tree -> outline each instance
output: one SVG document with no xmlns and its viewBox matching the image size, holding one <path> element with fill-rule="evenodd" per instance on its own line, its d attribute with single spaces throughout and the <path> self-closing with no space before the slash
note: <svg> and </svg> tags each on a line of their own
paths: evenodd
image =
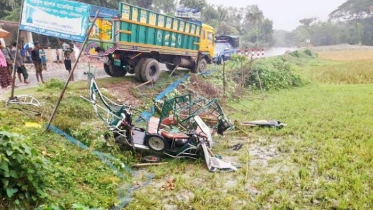
<svg viewBox="0 0 373 210">
<path fill-rule="evenodd" d="M 246 20 L 248 21 L 249 25 L 255 26 L 256 40 L 256 45 L 260 45 L 259 35 L 260 33 L 260 26 L 263 21 L 264 17 L 263 13 L 259 8 L 257 5 L 246 6 Z"/>
<path fill-rule="evenodd" d="M 261 27 L 261 40 L 262 40 L 269 46 L 271 46 L 273 43 L 274 42 L 273 37 L 273 21 L 269 20 L 270 19 L 265 19 L 262 24 Z"/>
<path fill-rule="evenodd" d="M 342 19 L 347 20 L 359 20 L 364 18 L 371 17 L 373 13 L 373 0 L 347 0 L 347 2 L 346 2 L 341 5 L 329 15 L 329 19 L 332 20 L 338 20 Z"/>
<path fill-rule="evenodd" d="M 316 18 L 306 18 L 299 20 L 300 23 L 307 27 L 308 27 L 314 22 L 318 19 Z"/>
<path fill-rule="evenodd" d="M 169 15 L 173 15 L 175 13 L 176 7 L 176 0 L 155 0 L 153 4 L 153 9 L 159 12 L 164 13 Z"/>
<path fill-rule="evenodd" d="M 3 19 L 9 21 L 19 21 L 20 12 L 21 0 L 0 0 L 0 19 Z"/>
<path fill-rule="evenodd" d="M 373 12 L 373 0 L 348 0 L 348 1 L 339 6 L 338 8 L 329 15 L 329 20 L 333 21 L 334 20 L 340 20 L 351 21 L 354 25 L 357 39 L 359 44 L 362 42 L 362 29 L 360 21 L 366 18 L 368 18 L 372 16 Z"/>
<path fill-rule="evenodd" d="M 203 9 L 207 4 L 206 0 L 180 0 L 179 4 L 181 5 L 185 5 L 183 6 L 186 7 L 195 9 L 199 9 L 201 12 Z"/>
</svg>

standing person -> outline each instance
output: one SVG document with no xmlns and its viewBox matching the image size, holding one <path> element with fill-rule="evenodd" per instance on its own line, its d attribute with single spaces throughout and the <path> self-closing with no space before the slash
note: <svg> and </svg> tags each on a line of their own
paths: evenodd
<svg viewBox="0 0 373 210">
<path fill-rule="evenodd" d="M 22 60 L 24 63 L 26 55 L 26 51 L 22 46 L 21 53 Z"/>
<path fill-rule="evenodd" d="M 6 58 L 1 49 L 0 51 L 0 84 L 2 89 L 4 89 L 10 86 L 12 81 L 10 76 L 7 70 L 7 65 Z M 1 46 L 1 42 L 0 40 L 0 44 Z"/>
<path fill-rule="evenodd" d="M 65 68 L 69 73 L 70 75 L 71 67 L 71 56 L 70 58 L 72 51 L 71 47 L 68 43 L 64 42 L 63 41 L 62 48 L 64 55 L 64 60 Z M 74 76 L 73 73 L 69 79 L 70 81 L 74 81 Z"/>
<path fill-rule="evenodd" d="M 40 78 L 42 83 L 44 83 L 42 72 L 42 64 L 39 52 L 40 47 L 38 42 L 35 42 L 34 45 L 35 48 L 31 51 L 31 57 L 35 67 L 37 81 L 39 84 L 39 76 Z"/>
<path fill-rule="evenodd" d="M 39 51 L 40 56 L 42 64 L 43 69 L 46 70 L 47 70 L 47 65 L 46 54 L 44 50 L 44 48 L 41 48 Z"/>
<path fill-rule="evenodd" d="M 0 42 L 0 49 L 2 52 L 6 60 L 7 65 L 6 66 L 6 71 L 8 74 L 11 80 L 12 83 L 12 77 L 11 72 L 12 74 L 12 68 L 11 70 L 13 62 L 11 53 L 8 47 L 7 47 Z"/>
<path fill-rule="evenodd" d="M 20 82 L 22 83 L 21 73 L 25 81 L 22 81 L 26 84 L 28 84 L 27 79 L 28 79 L 28 75 L 27 70 L 24 65 L 24 61 L 21 54 L 22 51 L 21 46 L 19 46 L 17 51 L 17 42 L 14 42 L 12 48 L 11 52 L 14 58 L 17 58 L 15 62 L 16 62 L 16 69 L 18 76 Z"/>
<path fill-rule="evenodd" d="M 32 63 L 32 59 L 30 55 L 31 48 L 30 48 L 26 50 L 26 62 L 28 63 Z"/>
</svg>

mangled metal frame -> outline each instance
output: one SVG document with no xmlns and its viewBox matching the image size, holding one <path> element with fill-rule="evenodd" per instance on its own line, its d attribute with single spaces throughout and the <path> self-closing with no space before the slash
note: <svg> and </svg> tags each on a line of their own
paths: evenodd
<svg viewBox="0 0 373 210">
<path fill-rule="evenodd" d="M 201 97 L 196 97 L 193 101 L 192 94 L 184 94 L 186 95 L 177 96 L 161 103 L 163 109 L 157 109 L 160 115 L 162 120 L 167 117 L 171 113 L 177 117 L 178 122 L 181 127 L 185 129 L 189 129 L 191 125 L 191 120 L 196 116 L 200 116 L 212 129 L 217 130 L 218 134 L 222 135 L 224 131 L 229 130 L 234 128 L 233 124 L 230 121 L 225 114 L 217 99 L 208 100 L 208 99 Z"/>
<path fill-rule="evenodd" d="M 182 147 L 181 150 L 185 149 L 186 151 L 174 156 L 165 152 L 166 155 L 176 158 L 187 157 L 179 154 L 188 154 L 188 151 L 202 149 L 206 165 L 210 172 L 214 172 L 219 170 L 234 171 L 238 169 L 230 163 L 225 162 L 216 157 L 211 150 L 213 143 L 210 129 L 199 116 L 203 113 L 211 114 L 214 113 L 217 118 L 227 120 L 226 116 L 218 103 L 216 99 L 205 103 L 206 99 L 202 98 L 193 101 L 191 94 L 187 94 L 169 99 L 163 102 L 158 126 L 157 131 L 158 133 L 162 121 L 167 118 L 176 117 L 179 126 L 185 130 L 196 130 L 196 125 L 200 126 L 201 132 L 206 133 L 207 141 L 200 141 L 195 145 L 191 145 L 187 148 Z M 124 137 L 128 140 L 126 134 L 126 130 L 121 129 L 122 123 L 127 117 L 126 115 L 131 107 L 124 105 L 117 104 L 112 101 L 101 93 L 95 81 L 93 73 L 88 72 L 89 88 L 89 98 L 81 97 L 92 104 L 97 115 L 100 119 L 106 123 L 111 131 Z M 102 115 L 99 110 L 105 111 L 106 116 Z M 102 107 L 98 103 L 98 101 L 102 103 Z M 135 148 L 135 142 L 131 145 Z M 215 127 L 219 126 L 217 122 Z M 206 111 L 210 109 L 210 113 Z"/>
</svg>

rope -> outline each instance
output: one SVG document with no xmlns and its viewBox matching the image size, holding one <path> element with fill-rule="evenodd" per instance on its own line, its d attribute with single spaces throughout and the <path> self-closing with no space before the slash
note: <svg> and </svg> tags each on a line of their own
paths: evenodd
<svg viewBox="0 0 373 210">
<path fill-rule="evenodd" d="M 131 197 L 134 191 L 142 187 L 148 186 L 151 182 L 154 176 L 153 174 L 147 174 L 147 181 L 140 185 L 136 185 L 129 187 L 123 185 L 118 188 L 118 198 L 119 204 L 112 207 L 111 210 L 118 210 L 123 208 L 127 206 L 132 199 Z M 113 162 L 120 162 L 120 160 L 110 154 L 102 153 L 98 151 L 93 150 L 91 152 L 100 158 L 104 163 L 110 167 L 115 174 L 123 180 L 126 176 L 115 166 L 114 166 Z M 75 139 L 69 135 L 52 125 L 49 125 L 48 129 L 49 129 L 60 135 L 65 137 L 69 141 L 84 150 L 89 150 L 89 147 L 81 142 Z M 135 177 L 139 176 L 138 172 L 134 171 L 129 167 L 122 163 L 121 166 L 125 171 Z"/>
</svg>

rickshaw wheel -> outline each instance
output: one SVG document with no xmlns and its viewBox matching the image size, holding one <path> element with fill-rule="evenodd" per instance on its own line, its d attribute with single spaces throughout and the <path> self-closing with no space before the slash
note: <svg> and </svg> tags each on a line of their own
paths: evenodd
<svg viewBox="0 0 373 210">
<path fill-rule="evenodd" d="M 143 157 L 141 160 L 141 162 L 146 163 L 157 163 L 161 162 L 161 158 L 159 156 L 150 155 Z"/>
<path fill-rule="evenodd" d="M 167 144 L 166 140 L 158 136 L 154 136 L 149 136 L 147 140 L 147 144 L 151 150 L 159 152 L 164 151 L 167 149 Z"/>
</svg>

